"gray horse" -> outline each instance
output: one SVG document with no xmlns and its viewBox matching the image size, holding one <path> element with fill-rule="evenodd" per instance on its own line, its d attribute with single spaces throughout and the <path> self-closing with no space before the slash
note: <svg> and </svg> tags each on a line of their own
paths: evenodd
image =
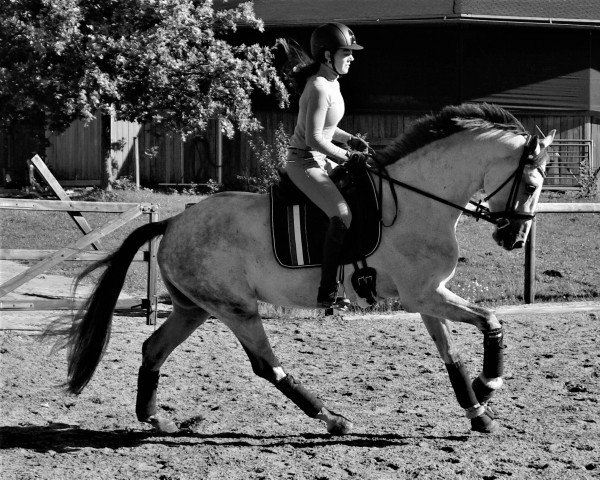
<svg viewBox="0 0 600 480">
<path fill-rule="evenodd" d="M 380 246 L 368 261 L 378 272 L 378 293 L 382 298 L 398 297 L 407 311 L 420 313 L 447 369 L 456 397 L 475 431 L 489 433 L 498 427 L 487 401 L 502 384 L 503 362 L 502 326 L 492 311 L 460 298 L 445 287 L 457 268 L 458 250 L 455 229 L 462 209 L 480 189 L 488 193 L 489 212 L 496 225 L 493 237 L 507 251 L 524 245 L 543 182 L 548 146 L 552 143 L 555 131 L 542 140 L 529 136 L 517 119 L 508 112 L 491 104 L 448 106 L 436 114 L 423 117 L 377 157 L 385 162 L 385 175 L 397 198 L 385 187 L 381 193 L 384 225 Z M 78 394 L 90 380 L 108 344 L 114 307 L 130 264 L 137 250 L 151 239 L 162 234 L 158 257 L 161 274 L 172 299 L 173 309 L 167 320 L 143 343 L 143 361 L 139 371 L 136 411 L 139 421 L 151 423 L 160 432 L 173 432 L 178 429 L 172 420 L 157 414 L 156 398 L 160 368 L 173 350 L 212 315 L 230 328 L 247 353 L 254 373 L 270 382 L 312 418 L 323 420 L 331 434 L 346 434 L 353 428 L 350 420 L 329 410 L 324 403 L 284 370 L 273 351 L 258 312 L 258 300 L 281 306 L 315 308 L 319 269 L 287 269 L 277 264 L 271 244 L 269 200 L 265 195 L 235 192 L 212 195 L 177 216 L 136 229 L 116 252 L 85 270 L 79 279 L 99 267 L 107 267 L 86 306 L 77 314 L 68 334 L 68 388 Z M 448 321 L 472 323 L 484 336 L 483 370 L 472 382 L 455 346 Z M 348 275 L 344 280 L 347 292 L 352 292 Z"/>
</svg>

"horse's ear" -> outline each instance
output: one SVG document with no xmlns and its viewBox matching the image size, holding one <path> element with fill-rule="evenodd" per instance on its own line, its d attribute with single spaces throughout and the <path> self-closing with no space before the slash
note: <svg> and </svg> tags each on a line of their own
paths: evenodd
<svg viewBox="0 0 600 480">
<path fill-rule="evenodd" d="M 554 128 L 548 135 L 540 141 L 540 145 L 542 149 L 544 149 L 551 145 L 554 139 L 555 133 L 556 135 L 556 131 Z"/>
</svg>

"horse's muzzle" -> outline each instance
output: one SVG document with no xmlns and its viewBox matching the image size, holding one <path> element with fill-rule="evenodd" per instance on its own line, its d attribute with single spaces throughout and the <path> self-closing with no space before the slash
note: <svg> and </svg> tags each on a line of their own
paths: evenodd
<svg viewBox="0 0 600 480">
<path fill-rule="evenodd" d="M 498 245 L 509 251 L 516 249 L 523 248 L 527 237 L 528 230 L 528 222 L 512 222 L 506 219 L 501 219 L 493 234 L 493 238 Z"/>
</svg>

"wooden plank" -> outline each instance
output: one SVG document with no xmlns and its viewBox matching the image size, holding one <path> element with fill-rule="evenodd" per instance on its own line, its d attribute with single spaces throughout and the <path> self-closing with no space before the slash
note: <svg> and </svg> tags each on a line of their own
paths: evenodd
<svg viewBox="0 0 600 480">
<path fill-rule="evenodd" d="M 68 202 L 57 200 L 12 199 L 0 198 L 0 209 L 19 210 L 46 211 L 79 211 L 92 212 L 115 213 L 121 213 L 129 210 L 138 206 L 141 210 L 150 204 L 122 203 L 100 202 L 94 202 L 74 201 Z"/>
<path fill-rule="evenodd" d="M 134 138 L 138 136 L 142 125 L 135 122 L 131 122 L 115 119 L 114 116 L 111 120 L 111 144 L 122 144 L 122 148 L 117 150 L 113 150 L 113 156 L 118 166 L 119 175 L 127 173 L 134 173 L 133 156 Z"/>
<path fill-rule="evenodd" d="M 34 165 L 38 172 L 58 197 L 61 201 L 69 201 L 71 200 L 54 176 L 50 171 L 39 155 L 36 155 L 29 161 Z M 93 230 L 81 212 L 75 211 L 69 211 L 68 213 L 82 233 L 86 234 Z M 91 247 L 97 250 L 101 250 L 101 246 L 100 242 L 94 242 Z"/>
<path fill-rule="evenodd" d="M 30 261 L 37 260 L 42 260 L 52 254 L 56 250 L 14 249 L 0 249 L 0 260 L 26 260 Z M 107 256 L 112 252 L 105 251 L 84 251 L 66 260 L 67 261 L 99 261 Z M 141 262 L 145 261 L 144 252 L 148 250 L 142 250 L 137 252 L 133 260 L 135 262 Z"/>
<path fill-rule="evenodd" d="M 76 300 L 69 298 L 57 299 L 50 300 L 46 299 L 40 300 L 0 300 L 0 310 L 10 310 L 14 311 L 25 310 L 77 310 L 84 306 L 86 300 Z M 143 301 L 139 299 L 130 298 L 118 300 L 116 305 L 115 310 L 121 310 L 139 308 L 141 309 Z"/>
<path fill-rule="evenodd" d="M 102 181 L 95 179 L 79 179 L 77 180 L 61 180 L 61 185 L 64 187 L 79 187 L 100 186 Z"/>
<path fill-rule="evenodd" d="M 101 177 L 101 154 L 99 141 L 101 129 L 101 121 L 98 117 L 86 125 L 84 121 L 78 120 L 74 121 L 65 132 L 58 135 L 49 135 L 50 145 L 46 150 L 46 161 L 52 167 L 64 186 L 67 180 L 76 181 L 87 178 L 96 181 Z"/>
<path fill-rule="evenodd" d="M 80 238 L 76 242 L 69 246 L 56 251 L 49 257 L 25 271 L 9 280 L 0 286 L 0 298 L 14 290 L 31 279 L 43 273 L 49 269 L 65 260 L 74 256 L 98 239 L 103 237 L 126 224 L 141 214 L 141 210 L 137 206 L 119 215 L 117 219 L 110 221 Z"/>
<path fill-rule="evenodd" d="M 600 302 L 596 301 L 591 301 L 589 302 L 577 302 L 555 303 L 542 303 L 526 305 L 519 305 L 499 307 L 495 310 L 496 316 L 524 315 L 531 314 L 555 314 L 578 313 L 588 313 L 600 311 Z"/>
<path fill-rule="evenodd" d="M 525 305 L 512 305 L 500 306 L 493 309 L 497 317 L 501 317 L 521 315 L 544 314 L 553 315 L 557 314 L 562 315 L 570 313 L 589 313 L 600 312 L 600 301 L 587 301 L 585 302 L 544 303 Z M 420 320 L 420 314 L 416 313 L 400 312 L 395 312 L 387 314 L 374 314 L 369 317 L 371 321 L 377 321 L 378 318 L 393 318 L 399 320 Z M 349 314 L 344 315 L 345 319 L 363 318 L 364 314 Z"/>
<path fill-rule="evenodd" d="M 157 299 L 156 286 L 158 274 L 157 254 L 158 250 L 158 240 L 155 236 L 148 243 L 149 254 L 148 257 L 147 285 L 147 302 L 146 321 L 147 325 L 156 325 L 157 311 Z M 150 222 L 157 222 L 159 218 L 158 212 L 152 212 L 150 215 Z"/>
<path fill-rule="evenodd" d="M 536 213 L 600 213 L 600 203 L 539 203 L 536 208 Z"/>
</svg>

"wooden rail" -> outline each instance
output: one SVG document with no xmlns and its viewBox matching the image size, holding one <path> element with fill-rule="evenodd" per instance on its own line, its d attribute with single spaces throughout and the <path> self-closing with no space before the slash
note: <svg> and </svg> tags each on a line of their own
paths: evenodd
<svg viewBox="0 0 600 480">
<path fill-rule="evenodd" d="M 530 304 L 534 303 L 535 293 L 535 277 L 536 261 L 535 257 L 536 239 L 536 232 L 537 228 L 536 221 L 534 217 L 525 247 L 525 270 L 524 293 L 524 299 L 525 303 Z M 539 203 L 536 209 L 536 213 L 600 213 L 600 203 Z"/>
<path fill-rule="evenodd" d="M 75 218 L 82 219 L 80 212 L 105 212 L 119 214 L 116 218 L 94 229 L 85 222 L 87 233 L 69 245 L 57 250 L 0 249 L 0 259 L 23 260 L 40 260 L 36 264 L 0 285 L 0 310 L 31 309 L 70 309 L 82 306 L 72 299 L 57 300 L 19 301 L 4 299 L 6 295 L 25 283 L 63 261 L 76 260 L 95 261 L 106 256 L 109 252 L 86 250 L 107 235 L 120 228 L 141 215 L 148 215 L 150 223 L 158 221 L 158 206 L 153 204 L 94 202 L 79 202 L 56 200 L 38 200 L 0 199 L 0 209 L 15 210 L 76 212 Z M 146 309 L 147 323 L 154 325 L 156 321 L 156 312 L 157 298 L 156 294 L 157 266 L 156 258 L 158 242 L 155 238 L 149 242 L 147 251 L 139 252 L 133 260 L 148 262 L 147 298 L 133 304 Z M 117 308 L 132 307 L 132 300 L 118 303 Z"/>
<path fill-rule="evenodd" d="M 28 161 L 29 167 L 30 183 L 32 184 L 36 182 L 34 173 L 36 169 L 42 177 L 61 201 L 69 201 L 71 200 L 67 194 L 43 161 L 38 155 L 36 155 Z M 80 212 L 76 211 L 69 211 L 69 214 L 75 222 L 84 235 L 91 231 L 91 228 L 86 220 Z M 101 246 L 99 242 L 95 242 L 91 245 L 94 250 L 101 250 Z"/>
</svg>

